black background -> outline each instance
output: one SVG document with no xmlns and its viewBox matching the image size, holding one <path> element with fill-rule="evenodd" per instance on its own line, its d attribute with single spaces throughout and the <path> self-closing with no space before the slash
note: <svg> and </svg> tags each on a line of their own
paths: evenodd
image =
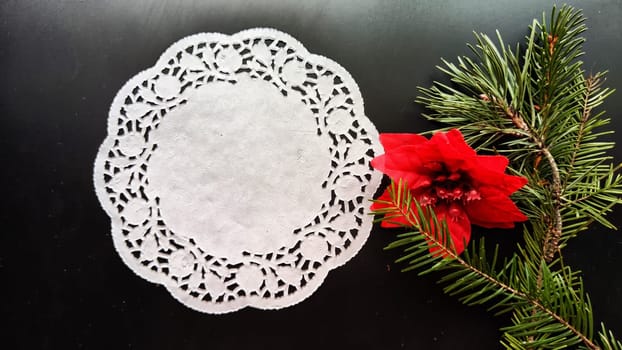
<svg viewBox="0 0 622 350">
<path fill-rule="evenodd" d="M 554 4 L 548 1 L 448 1 L 147 1 L 60 1 L 4 0 L 0 2 L 0 174 L 2 193 L 0 244 L 0 346 L 5 349 L 319 349 L 498 349 L 499 327 L 509 323 L 506 317 L 493 317 L 482 308 L 466 308 L 440 290 L 435 276 L 419 277 L 400 273 L 392 261 L 397 253 L 381 251 L 392 238 L 391 232 L 375 229 L 359 254 L 344 266 L 331 272 L 322 286 L 311 297 L 297 305 L 277 311 L 246 309 L 226 315 L 207 315 L 192 310 L 175 301 L 164 288 L 151 284 L 134 274 L 122 262 L 112 246 L 109 219 L 97 202 L 92 183 L 92 167 L 98 147 L 105 136 L 108 107 L 117 91 L 131 76 L 151 66 L 168 46 L 185 36 L 199 32 L 221 32 L 229 34 L 251 27 L 272 27 L 289 33 L 303 43 L 310 52 L 330 57 L 348 70 L 360 86 L 367 114 L 381 132 L 420 132 L 435 127 L 421 119 L 422 108 L 413 104 L 417 85 L 425 86 L 443 77 L 434 69 L 441 59 L 469 53 L 465 43 L 473 41 L 472 30 L 492 34 L 498 28 L 508 44 L 522 40 L 531 21 Z M 585 272 L 585 283 L 594 304 L 595 317 L 622 336 L 622 238 L 619 233 L 597 227 L 575 239 L 565 251 L 566 262 Z M 571 2 L 584 10 L 588 23 L 585 65 L 587 71 L 610 70 L 608 86 L 622 89 L 622 3 L 618 0 Z M 619 92 L 605 103 L 615 130 L 621 129 L 622 104 Z M 516 232 L 487 233 L 493 238 L 511 245 Z M 621 210 L 615 210 L 613 221 L 619 226 Z M 622 160 L 619 147 L 614 152 L 615 161 Z"/>
</svg>

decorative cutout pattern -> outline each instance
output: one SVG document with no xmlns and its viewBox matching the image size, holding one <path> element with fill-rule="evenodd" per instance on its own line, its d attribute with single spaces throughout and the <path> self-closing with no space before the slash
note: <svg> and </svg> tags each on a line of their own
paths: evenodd
<svg viewBox="0 0 622 350">
<path fill-rule="evenodd" d="M 328 58 L 311 54 L 295 39 L 279 31 L 261 28 L 243 31 L 231 36 L 214 33 L 203 33 L 184 38 L 170 47 L 153 67 L 142 72 L 127 82 L 117 95 L 110 109 L 107 135 L 95 160 L 94 181 L 99 200 L 110 217 L 115 247 L 127 265 L 139 275 L 155 283 L 165 285 L 172 295 L 186 305 L 202 312 L 223 313 L 249 306 L 265 309 L 276 309 L 300 302 L 318 288 L 330 270 L 345 263 L 356 254 L 368 237 L 372 225 L 368 210 L 369 203 L 383 176 L 369 167 L 369 161 L 382 151 L 376 129 L 364 115 L 362 98 L 356 84 L 346 70 Z M 219 189 L 224 198 L 232 187 L 220 186 L 217 168 L 201 161 L 219 149 L 210 133 L 229 133 L 230 140 L 251 140 L 250 145 L 230 141 L 226 144 L 240 151 L 226 151 L 229 158 L 246 151 L 247 157 L 239 157 L 238 161 L 246 161 L 265 152 L 275 152 L 298 163 L 288 164 L 280 174 L 270 166 L 264 175 L 261 169 L 249 169 L 247 174 L 227 174 L 244 188 L 247 178 L 309 181 L 299 175 L 303 173 L 316 180 L 307 183 L 293 183 L 288 187 L 307 208 L 302 216 L 296 216 L 297 207 L 282 208 L 270 198 L 258 198 L 266 205 L 275 205 L 274 216 L 261 217 L 265 225 L 240 217 L 239 211 L 247 210 L 255 197 L 237 199 L 240 205 L 225 209 L 214 197 Z M 237 127 L 252 122 L 254 107 L 238 110 L 235 103 L 262 104 L 262 99 L 292 107 L 293 118 L 307 118 L 293 123 L 301 130 L 293 130 L 286 116 L 288 109 L 274 109 L 274 123 L 262 131 Z M 279 146 L 275 142 L 268 151 L 251 141 L 267 130 L 279 130 L 275 137 L 289 130 L 296 132 L 283 138 L 296 147 Z M 208 144 L 199 158 L 184 158 L 183 143 L 193 151 Z M 287 222 L 288 212 L 297 218 L 309 217 L 293 227 Z M 239 250 L 234 252 L 236 237 L 258 242 L 254 245 L 243 240 Z M 193 168 L 177 171 L 188 162 L 202 163 Z M 198 181 L 195 199 L 189 182 Z M 175 206 L 175 195 L 180 203 L 189 203 L 185 209 Z M 189 215 L 198 205 L 205 205 L 197 215 Z M 225 248 L 216 245 L 228 239 L 234 239 Z M 249 190 L 257 190 L 252 183 L 246 185 Z M 317 155 L 318 144 L 325 153 Z M 314 171 L 319 164 L 323 167 L 319 173 Z M 257 114 L 267 110 L 257 106 Z M 190 226 L 182 220 L 195 220 Z M 317 144 L 309 149 L 309 140 Z M 260 123 L 271 123 L 269 117 Z M 266 191 L 279 192 L 280 187 Z M 255 232 L 264 228 L 267 234 Z M 251 210 L 261 210 L 256 204 Z"/>
</svg>

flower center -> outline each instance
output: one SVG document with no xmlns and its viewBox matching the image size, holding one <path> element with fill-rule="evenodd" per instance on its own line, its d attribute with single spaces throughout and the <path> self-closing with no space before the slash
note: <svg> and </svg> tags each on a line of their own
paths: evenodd
<svg viewBox="0 0 622 350">
<path fill-rule="evenodd" d="M 471 180 L 468 175 L 460 171 L 448 171 L 444 165 L 435 161 L 434 164 L 430 164 L 426 167 L 431 170 L 435 170 L 433 174 L 430 176 L 432 180 L 429 186 L 420 194 L 419 199 L 420 204 L 424 206 L 437 204 L 437 202 L 443 202 L 450 205 L 458 201 L 464 204 L 467 202 L 481 199 L 480 193 L 472 184 Z"/>
</svg>

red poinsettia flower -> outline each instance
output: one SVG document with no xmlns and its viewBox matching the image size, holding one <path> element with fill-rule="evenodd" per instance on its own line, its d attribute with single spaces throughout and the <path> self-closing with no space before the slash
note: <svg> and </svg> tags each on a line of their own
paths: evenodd
<svg viewBox="0 0 622 350">
<path fill-rule="evenodd" d="M 386 174 L 394 181 L 403 180 L 414 198 L 425 209 L 432 208 L 438 219 L 446 222 L 456 253 L 461 254 L 470 238 L 472 224 L 488 228 L 513 228 L 515 222 L 526 221 L 527 217 L 521 213 L 509 196 L 527 183 L 527 178 L 504 174 L 509 161 L 506 157 L 498 155 L 479 155 L 466 143 L 460 131 L 455 129 L 446 132 L 438 132 L 429 139 L 415 134 L 381 134 L 380 139 L 386 153 L 373 159 L 370 165 Z M 402 224 L 408 225 L 408 218 L 391 215 L 391 220 L 382 221 L 381 227 L 398 227 Z M 372 206 L 372 211 L 390 206 L 381 201 L 391 201 L 387 191 Z M 431 248 L 432 253 L 439 249 Z"/>
</svg>

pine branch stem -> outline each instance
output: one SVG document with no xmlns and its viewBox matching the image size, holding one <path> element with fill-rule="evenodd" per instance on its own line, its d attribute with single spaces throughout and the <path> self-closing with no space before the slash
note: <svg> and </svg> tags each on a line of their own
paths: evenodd
<svg viewBox="0 0 622 350">
<path fill-rule="evenodd" d="M 509 106 L 500 104 L 499 105 L 505 112 L 515 126 L 520 129 L 526 134 L 546 160 L 551 170 L 552 181 L 551 186 L 551 190 L 553 209 L 553 223 L 547 231 L 543 240 L 543 248 L 542 250 L 544 259 L 548 264 L 552 261 L 555 254 L 559 249 L 559 244 L 561 237 L 562 229 L 561 206 L 561 178 L 559 168 L 555 159 L 551 153 L 543 138 L 534 131 L 524 120 L 518 111 Z M 538 281 L 541 281 L 541 272 L 538 275 Z M 542 287 L 540 282 L 538 288 Z"/>
<path fill-rule="evenodd" d="M 555 254 L 559 249 L 559 242 L 561 237 L 562 229 L 561 206 L 561 182 L 559 169 L 555 160 L 546 146 L 542 150 L 551 168 L 553 180 L 552 185 L 552 192 L 554 212 L 554 219 L 552 227 L 547 232 L 544 238 L 543 248 L 544 258 L 548 264 L 552 261 Z"/>
<path fill-rule="evenodd" d="M 409 226 L 417 228 L 421 234 L 425 235 L 429 241 L 441 250 L 440 256 L 451 259 L 456 262 L 464 268 L 478 275 L 490 283 L 498 287 L 515 296 L 526 300 L 536 308 L 539 309 L 554 319 L 565 327 L 578 337 L 583 343 L 587 347 L 592 350 L 600 350 L 601 348 L 589 339 L 589 338 L 574 327 L 566 320 L 526 293 L 512 287 L 502 282 L 490 275 L 476 268 L 464 260 L 444 243 L 438 240 L 436 236 L 422 230 L 420 224 L 413 219 L 412 206 L 406 212 L 401 204 L 392 199 L 394 206 L 399 210 L 399 214 L 403 216 L 408 222 Z"/>
</svg>

